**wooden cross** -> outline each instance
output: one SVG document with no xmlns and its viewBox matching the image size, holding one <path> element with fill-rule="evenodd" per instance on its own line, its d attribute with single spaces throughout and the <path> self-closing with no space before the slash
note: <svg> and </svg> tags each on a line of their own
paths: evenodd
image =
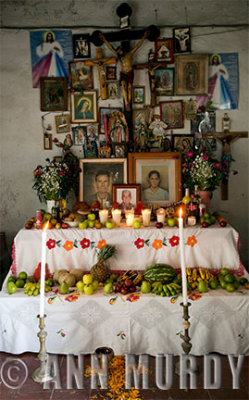
<svg viewBox="0 0 249 400">
<path fill-rule="evenodd" d="M 116 64 L 116 58 L 112 57 L 113 58 L 103 58 L 103 55 L 102 48 L 97 48 L 96 51 L 96 59 L 91 60 L 87 60 L 83 63 L 88 66 L 96 66 L 98 67 L 98 71 L 100 86 L 101 96 L 102 100 L 106 100 L 108 97 L 107 83 L 106 80 L 105 65 L 114 64 Z"/>
<path fill-rule="evenodd" d="M 213 133 L 207 132 L 208 133 L 203 133 L 203 139 L 215 139 L 219 141 L 221 143 L 222 147 L 222 159 L 221 161 L 222 165 L 222 169 L 226 171 L 226 176 L 223 178 L 221 186 L 221 199 L 224 200 L 228 200 L 228 181 L 230 168 L 230 164 L 232 160 L 231 149 L 231 147 L 230 147 L 232 143 L 240 138 L 248 138 L 248 132 L 246 131 L 242 131 L 238 132 L 226 132 L 228 133 L 220 132 Z"/>
</svg>

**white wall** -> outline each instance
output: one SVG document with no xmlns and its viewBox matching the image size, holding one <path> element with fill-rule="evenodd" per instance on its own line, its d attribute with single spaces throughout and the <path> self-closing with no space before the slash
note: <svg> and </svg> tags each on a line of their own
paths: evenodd
<svg viewBox="0 0 249 400">
<path fill-rule="evenodd" d="M 40 90 L 32 88 L 29 34 L 28 30 L 2 30 L 1 61 L 2 66 L 1 83 L 1 167 L 0 171 L 1 217 L 1 230 L 6 232 L 10 249 L 13 238 L 28 218 L 34 215 L 36 210 L 42 206 L 32 188 L 33 180 L 33 170 L 39 164 L 44 164 L 47 157 L 51 158 L 55 155 L 60 155 L 60 149 L 54 146 L 53 151 L 44 151 L 41 121 L 40 100 Z M 239 30 L 232 28 L 192 28 L 192 49 L 194 53 L 233 52 L 239 52 L 239 109 L 229 111 L 229 115 L 232 122 L 232 130 L 237 131 L 248 130 L 248 33 L 245 29 Z M 231 176 L 229 182 L 229 201 L 221 201 L 219 188 L 215 193 L 212 202 L 213 209 L 221 212 L 240 234 L 242 244 L 241 255 L 243 262 L 248 268 L 248 139 L 240 139 L 232 145 L 232 154 L 234 159 L 233 168 L 240 173 L 235 176 Z M 134 63 L 147 61 L 148 50 L 154 45 L 147 41 L 135 56 Z M 134 84 L 146 84 L 148 90 L 148 79 L 145 71 L 136 71 Z M 221 132 L 221 120 L 224 113 L 217 110 L 216 128 Z M 53 123 L 53 134 L 58 138 L 63 140 L 65 135 L 56 135 L 54 127 L 54 115 L 48 117 L 48 121 Z M 119 105 L 116 101 L 107 100 L 103 102 L 99 102 L 99 106 Z M 172 29 L 163 29 L 160 37 L 172 37 Z M 190 133 L 189 121 L 185 121 L 185 128 L 174 133 Z M 73 151 L 79 156 L 83 157 L 76 146 Z M 104 46 L 104 56 L 112 55 Z M 95 70 L 94 82 L 97 87 L 97 75 Z M 146 94 L 149 103 L 149 94 L 147 89 Z M 93 56 L 95 52 L 94 45 L 92 51 Z"/>
</svg>

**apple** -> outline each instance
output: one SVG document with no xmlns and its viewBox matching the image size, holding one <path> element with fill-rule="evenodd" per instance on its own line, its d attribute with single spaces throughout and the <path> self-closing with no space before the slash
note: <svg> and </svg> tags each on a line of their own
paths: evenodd
<svg viewBox="0 0 249 400">
<path fill-rule="evenodd" d="M 114 223 L 110 221 L 107 221 L 105 225 L 107 227 L 105 228 L 112 229 L 114 228 Z"/>
<path fill-rule="evenodd" d="M 221 220 L 219 223 L 220 226 L 222 227 L 226 227 L 227 223 L 225 220 Z"/>
<path fill-rule="evenodd" d="M 96 217 L 94 213 L 90 213 L 89 215 L 88 213 L 88 220 L 91 221 L 95 221 Z"/>
<path fill-rule="evenodd" d="M 88 221 L 86 220 L 82 222 L 78 222 L 80 223 L 78 225 L 79 229 L 87 229 L 88 225 Z"/>
<path fill-rule="evenodd" d="M 116 285 L 115 290 L 115 292 L 120 293 L 122 288 L 122 286 L 120 285 Z"/>
<path fill-rule="evenodd" d="M 66 223 L 62 223 L 61 226 L 62 229 L 68 229 L 69 227 L 70 226 Z"/>
<path fill-rule="evenodd" d="M 130 287 L 133 285 L 133 281 L 129 279 L 127 279 L 124 281 L 124 285 L 129 288 Z"/>
<path fill-rule="evenodd" d="M 206 221 L 203 221 L 202 226 L 203 228 L 207 228 L 209 225 L 210 224 Z"/>
<path fill-rule="evenodd" d="M 28 221 L 28 222 L 25 223 L 25 229 L 31 229 L 33 227 L 33 223 Z"/>
<path fill-rule="evenodd" d="M 94 289 L 92 285 L 90 284 L 88 285 L 84 285 L 84 293 L 87 295 L 92 295 L 92 294 L 94 291 Z"/>
<path fill-rule="evenodd" d="M 96 221 L 94 227 L 97 229 L 101 229 L 102 225 L 99 221 Z"/>
<path fill-rule="evenodd" d="M 163 223 L 161 222 L 157 222 L 156 224 L 156 228 L 160 229 L 163 228 Z"/>
<path fill-rule="evenodd" d="M 56 229 L 60 229 L 61 228 L 61 224 L 60 223 L 56 223 L 55 227 Z"/>
<path fill-rule="evenodd" d="M 125 295 L 129 293 L 129 289 L 125 287 L 122 287 L 121 289 L 121 293 Z"/>
<path fill-rule="evenodd" d="M 133 228 L 138 229 L 142 226 L 141 225 L 140 221 L 136 220 L 135 220 L 133 224 Z"/>
<path fill-rule="evenodd" d="M 79 292 L 83 292 L 84 290 L 84 283 L 82 281 L 78 281 L 76 284 L 77 289 L 78 287 Z"/>
<path fill-rule="evenodd" d="M 171 217 L 167 219 L 167 222 L 168 226 L 173 227 L 176 225 L 176 219 L 173 217 Z"/>
<path fill-rule="evenodd" d="M 93 278 L 91 274 L 85 274 L 83 277 L 83 283 L 87 285 L 91 284 L 93 282 Z"/>
<path fill-rule="evenodd" d="M 92 283 L 92 284 L 94 291 L 97 290 L 98 286 L 99 286 L 99 282 L 96 280 L 95 279 Z"/>
<path fill-rule="evenodd" d="M 90 220 L 88 221 L 88 225 L 91 229 L 92 228 L 95 226 L 95 221 Z"/>
<path fill-rule="evenodd" d="M 136 291 L 136 286 L 133 284 L 129 287 L 129 291 L 132 293 Z"/>
</svg>

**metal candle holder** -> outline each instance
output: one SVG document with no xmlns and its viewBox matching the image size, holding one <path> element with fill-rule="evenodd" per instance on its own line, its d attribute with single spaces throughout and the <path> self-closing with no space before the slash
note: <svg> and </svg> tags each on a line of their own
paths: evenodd
<svg viewBox="0 0 249 400">
<path fill-rule="evenodd" d="M 46 352 L 45 343 L 46 338 L 47 334 L 44 329 L 45 325 L 44 322 L 46 315 L 42 317 L 39 316 L 41 315 L 37 315 L 37 318 L 39 318 L 39 326 L 40 330 L 37 335 L 39 337 L 40 345 L 40 351 L 38 355 L 38 359 L 40 360 L 40 367 L 36 369 L 32 375 L 32 379 L 36 382 L 40 383 L 48 381 L 52 379 L 53 377 L 50 372 L 47 368 L 47 362 L 48 356 Z"/>
<path fill-rule="evenodd" d="M 179 304 L 183 307 L 183 317 L 184 321 L 183 322 L 184 334 L 183 338 L 182 338 L 184 342 L 182 344 L 183 352 L 184 350 L 185 354 L 189 354 L 190 351 L 192 347 L 191 340 L 190 336 L 189 335 L 190 322 L 189 321 L 189 314 L 188 309 L 191 305 L 191 303 L 187 303 L 187 305 L 184 305 L 183 303 Z"/>
</svg>

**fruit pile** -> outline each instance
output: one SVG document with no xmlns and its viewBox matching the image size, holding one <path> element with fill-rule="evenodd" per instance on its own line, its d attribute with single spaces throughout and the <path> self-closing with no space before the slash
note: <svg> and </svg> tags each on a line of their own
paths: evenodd
<svg viewBox="0 0 249 400">
<path fill-rule="evenodd" d="M 23 272 L 20 272 L 17 278 L 13 275 L 12 275 L 8 278 L 7 285 L 7 290 L 9 294 L 13 294 L 16 292 L 17 288 L 24 288 L 24 293 L 30 296 L 33 295 L 35 296 L 39 294 L 40 290 L 40 282 L 36 282 L 38 281 L 33 277 L 28 277 L 26 272 L 22 271 Z M 50 278 L 45 280 L 45 292 L 47 292 L 51 290 L 54 283 L 53 279 Z"/>
<path fill-rule="evenodd" d="M 40 292 L 40 282 L 36 283 L 29 282 L 24 285 L 24 293 L 28 295 L 29 296 L 37 296 Z M 53 282 L 54 281 L 50 279 L 45 281 L 45 292 L 48 292 L 52 290 Z"/>
<path fill-rule="evenodd" d="M 215 280 L 215 276 L 207 269 L 201 268 L 186 268 L 187 281 L 188 283 L 189 289 L 197 289 L 199 284 L 200 291 L 205 291 L 207 290 L 202 290 L 206 287 L 211 286 L 208 284 Z M 214 287 L 214 284 L 210 284 L 213 285 Z M 198 283 L 201 282 L 200 284 Z"/>
<path fill-rule="evenodd" d="M 42 216 L 42 228 L 47 227 L 47 229 L 53 229 L 51 228 L 62 229 L 60 228 L 65 229 L 69 228 L 69 225 L 65 222 L 60 221 L 55 218 L 53 218 L 51 213 L 45 212 L 45 211 L 41 209 L 40 211 Z M 36 222 L 35 217 L 31 217 L 25 224 L 25 229 L 29 229 L 36 228 Z"/>
<path fill-rule="evenodd" d="M 235 276 L 230 272 L 228 268 L 222 268 L 219 274 L 218 273 L 218 278 L 219 284 L 221 288 L 226 290 L 229 292 L 233 292 L 239 288 L 240 286 L 241 285 L 245 287 L 247 289 L 249 289 L 249 284 L 247 278 L 240 278 L 238 281 Z"/>
</svg>

